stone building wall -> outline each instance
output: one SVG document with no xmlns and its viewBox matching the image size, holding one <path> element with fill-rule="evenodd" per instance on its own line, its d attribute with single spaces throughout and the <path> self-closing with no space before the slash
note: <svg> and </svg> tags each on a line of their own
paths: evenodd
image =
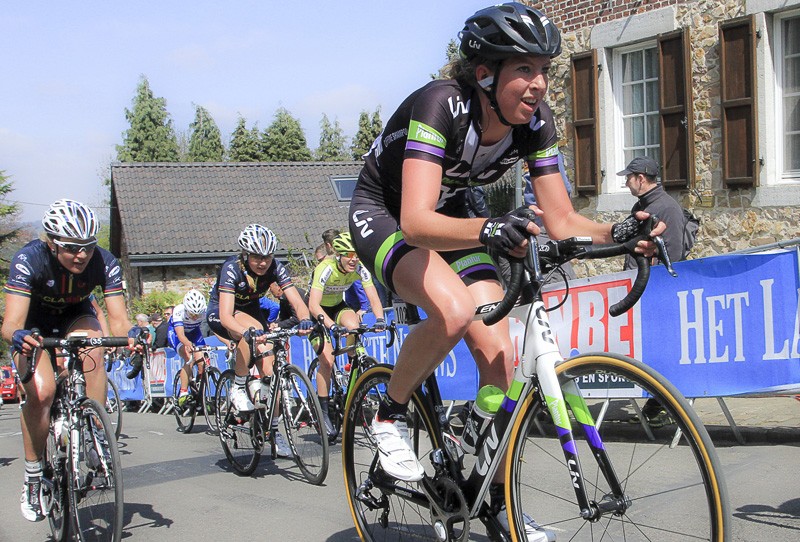
<svg viewBox="0 0 800 542">
<path fill-rule="evenodd" d="M 141 295 L 145 295 L 155 292 L 163 292 L 170 291 L 182 293 L 194 288 L 206 293 L 210 290 L 214 283 L 219 266 L 215 265 L 197 265 L 193 266 L 151 267 L 139 267 L 142 287 Z"/>
<path fill-rule="evenodd" d="M 710 256 L 800 237 L 800 207 L 793 205 L 782 206 L 778 203 L 753 205 L 757 189 L 728 189 L 723 186 L 721 165 L 722 131 L 720 96 L 720 71 L 719 22 L 746 15 L 746 0 L 647 1 L 591 0 L 560 0 L 552 3 L 530 2 L 543 11 L 562 29 L 563 52 L 552 64 L 548 101 L 555 113 L 561 138 L 560 142 L 569 173 L 573 153 L 571 136 L 570 55 L 591 50 L 591 32 L 594 25 L 669 6 L 674 6 L 677 26 L 690 28 L 694 128 L 695 178 L 693 189 L 669 192 L 684 206 L 691 209 L 701 220 L 701 228 L 690 258 Z M 597 197 L 576 196 L 572 203 L 585 216 L 603 221 L 618 221 L 623 213 L 597 212 Z M 592 262 L 577 264 L 579 274 L 592 274 L 621 270 L 620 259 L 598 265 Z M 757 130 L 766 130 L 763 119 Z"/>
</svg>

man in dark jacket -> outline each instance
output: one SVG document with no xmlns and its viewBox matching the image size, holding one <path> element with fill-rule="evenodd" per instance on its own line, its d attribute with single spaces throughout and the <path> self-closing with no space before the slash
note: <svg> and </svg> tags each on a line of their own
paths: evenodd
<svg viewBox="0 0 800 542">
<path fill-rule="evenodd" d="M 163 348 L 167 346 L 167 339 L 168 321 L 162 318 L 161 314 L 154 313 L 151 317 L 151 323 L 155 328 L 154 348 Z"/>
<path fill-rule="evenodd" d="M 642 210 L 655 215 L 668 226 L 662 235 L 669 258 L 673 262 L 684 260 L 686 256 L 683 246 L 683 233 L 686 221 L 682 208 L 678 202 L 669 195 L 657 181 L 659 167 L 655 160 L 646 156 L 634 157 L 625 169 L 617 173 L 618 176 L 625 176 L 627 186 L 631 192 L 638 200 L 631 209 L 631 215 L 637 211 Z M 648 399 L 643 408 L 642 413 L 652 427 L 661 427 L 671 422 L 668 415 L 654 399 Z M 625 269 L 636 269 L 635 260 L 632 256 L 626 256 L 625 263 Z M 640 422 L 637 416 L 630 420 L 635 423 Z"/>
<path fill-rule="evenodd" d="M 625 169 L 617 173 L 618 176 L 625 176 L 626 184 L 632 195 L 638 198 L 631 210 L 631 214 L 641 210 L 655 215 L 668 226 L 666 230 L 662 235 L 669 257 L 672 263 L 686 259 L 683 247 L 683 233 L 686 220 L 681 205 L 666 192 L 657 180 L 659 166 L 652 158 L 645 156 L 634 157 Z M 625 269 L 635 269 L 636 265 L 633 256 L 627 256 L 625 262 Z"/>
</svg>

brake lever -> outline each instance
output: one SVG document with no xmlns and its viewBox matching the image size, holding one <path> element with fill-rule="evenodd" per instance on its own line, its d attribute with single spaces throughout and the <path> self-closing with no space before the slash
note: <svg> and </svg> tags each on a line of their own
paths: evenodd
<svg viewBox="0 0 800 542">
<path fill-rule="evenodd" d="M 668 272 L 673 278 L 678 276 L 677 272 L 673 269 L 671 261 L 667 251 L 663 237 L 660 235 L 651 238 L 657 247 L 657 256 L 660 262 L 664 265 Z M 650 228 L 651 230 L 657 225 L 659 220 L 656 215 L 651 215 L 650 220 Z"/>
</svg>

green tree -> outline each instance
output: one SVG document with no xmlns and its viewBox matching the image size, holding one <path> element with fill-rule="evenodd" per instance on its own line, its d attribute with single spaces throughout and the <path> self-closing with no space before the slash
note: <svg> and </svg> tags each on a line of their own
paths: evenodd
<svg viewBox="0 0 800 542">
<path fill-rule="evenodd" d="M 232 135 L 228 155 L 231 162 L 254 162 L 263 160 L 258 129 L 254 126 L 250 131 L 246 127 L 246 122 L 243 117 L 239 117 L 238 124 Z"/>
<path fill-rule="evenodd" d="M 366 110 L 361 112 L 359 118 L 359 127 L 351 147 L 352 159 L 359 160 L 370 150 L 371 146 L 382 130 L 382 122 L 380 118 L 380 106 L 373 112 L 371 120 Z"/>
<path fill-rule="evenodd" d="M 17 224 L 17 217 L 19 210 L 17 203 L 7 203 L 6 199 L 13 190 L 13 184 L 3 170 L 0 170 L 0 263 L 0 280 L 4 285 L 8 277 L 9 268 L 11 259 L 14 253 L 12 245 L 20 229 Z M 5 294 L 0 295 L 0 325 L 2 325 L 2 319 L 5 309 Z M 8 352 L 8 345 L 0 338 L 0 348 L 4 352 Z"/>
<path fill-rule="evenodd" d="M 166 99 L 154 97 L 146 77 L 142 76 L 136 95 L 133 100 L 133 108 L 125 111 L 125 116 L 131 127 L 123 134 L 123 144 L 116 147 L 118 160 L 124 162 L 174 162 L 180 159 L 178 144 L 172 121 L 166 109 Z"/>
<path fill-rule="evenodd" d="M 446 61 L 444 65 L 440 68 L 437 74 L 431 74 L 431 79 L 445 79 L 445 70 L 449 64 L 458 58 L 459 52 L 459 46 L 457 42 L 452 38 L 447 45 L 446 54 Z"/>
<path fill-rule="evenodd" d="M 219 128 L 207 110 L 201 106 L 197 105 L 195 117 L 194 121 L 190 124 L 191 136 L 190 136 L 187 161 L 194 162 L 222 162 L 224 157 L 224 148 Z"/>
<path fill-rule="evenodd" d="M 315 154 L 315 159 L 319 161 L 346 161 L 351 159 L 347 149 L 347 140 L 343 132 L 337 119 L 331 124 L 326 114 L 324 114 L 320 124 L 320 137 L 319 146 Z"/>
<path fill-rule="evenodd" d="M 291 115 L 289 111 L 282 107 L 277 110 L 274 121 L 264 132 L 261 139 L 264 160 L 273 162 L 288 161 L 309 161 L 313 158 L 307 145 L 307 141 L 299 121 Z"/>
</svg>

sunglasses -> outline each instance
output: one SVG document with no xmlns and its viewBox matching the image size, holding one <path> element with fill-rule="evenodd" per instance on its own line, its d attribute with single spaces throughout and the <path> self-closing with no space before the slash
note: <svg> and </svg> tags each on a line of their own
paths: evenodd
<svg viewBox="0 0 800 542">
<path fill-rule="evenodd" d="M 97 241 L 95 240 L 84 243 L 70 243 L 61 241 L 57 239 L 52 239 L 54 244 L 70 254 L 76 255 L 83 251 L 87 253 L 87 254 L 93 252 L 97 245 Z"/>
<path fill-rule="evenodd" d="M 341 253 L 341 256 L 351 259 L 357 259 L 358 257 L 357 253 L 355 252 L 349 252 L 345 253 Z"/>
<path fill-rule="evenodd" d="M 247 259 L 250 260 L 257 262 L 262 262 L 270 260 L 273 256 L 272 254 L 266 255 L 266 256 L 258 254 L 252 253 L 247 253 Z"/>
</svg>

